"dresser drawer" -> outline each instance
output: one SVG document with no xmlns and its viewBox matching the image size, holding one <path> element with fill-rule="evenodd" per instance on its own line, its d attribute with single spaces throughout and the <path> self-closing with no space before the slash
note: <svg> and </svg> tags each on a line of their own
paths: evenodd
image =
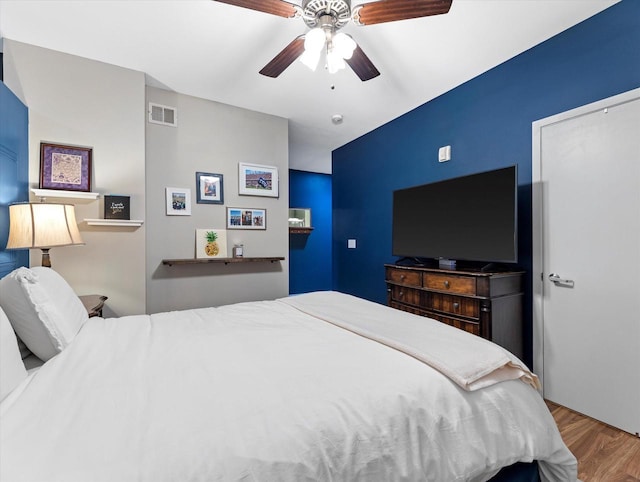
<svg viewBox="0 0 640 482">
<path fill-rule="evenodd" d="M 420 287 L 422 286 L 422 275 L 420 272 L 389 268 L 387 272 L 388 281 L 399 283 L 406 285 Z"/>
<path fill-rule="evenodd" d="M 449 295 L 438 293 L 428 293 L 429 301 L 428 305 L 430 309 L 441 312 L 454 315 L 467 317 L 475 319 L 479 319 L 480 315 L 480 302 L 478 299 Z"/>
<path fill-rule="evenodd" d="M 476 335 L 480 336 L 480 324 L 476 322 L 465 320 L 439 315 L 440 314 L 429 313 L 427 316 L 441 322 L 446 324 L 463 330 Z"/>
<path fill-rule="evenodd" d="M 392 285 L 390 288 L 391 300 L 403 303 L 419 306 L 423 306 L 422 296 L 422 292 L 419 290 L 405 287 L 401 286 Z"/>
<path fill-rule="evenodd" d="M 446 292 L 471 295 L 476 295 L 476 281 L 474 277 L 458 276 L 446 274 L 426 273 L 424 275 L 424 287 L 430 289 Z"/>
</svg>

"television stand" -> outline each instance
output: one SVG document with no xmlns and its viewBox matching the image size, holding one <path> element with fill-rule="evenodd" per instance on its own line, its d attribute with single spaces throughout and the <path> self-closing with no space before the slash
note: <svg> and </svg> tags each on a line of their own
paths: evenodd
<svg viewBox="0 0 640 482">
<path fill-rule="evenodd" d="M 431 318 L 482 337 L 501 345 L 522 359 L 523 355 L 523 294 L 524 271 L 486 271 L 458 266 L 456 270 L 439 268 L 432 263 L 432 267 L 389 265 L 385 265 L 385 279 L 387 287 L 387 302 L 389 306 L 404 311 Z"/>
</svg>

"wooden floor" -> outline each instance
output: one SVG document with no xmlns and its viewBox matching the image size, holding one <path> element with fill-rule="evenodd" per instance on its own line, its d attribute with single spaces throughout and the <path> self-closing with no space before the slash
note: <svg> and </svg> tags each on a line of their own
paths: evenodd
<svg viewBox="0 0 640 482">
<path fill-rule="evenodd" d="M 578 460 L 578 478 L 584 482 L 640 482 L 640 438 L 614 428 L 561 406 L 548 401 L 546 402 L 559 428 L 565 443 Z"/>
</svg>

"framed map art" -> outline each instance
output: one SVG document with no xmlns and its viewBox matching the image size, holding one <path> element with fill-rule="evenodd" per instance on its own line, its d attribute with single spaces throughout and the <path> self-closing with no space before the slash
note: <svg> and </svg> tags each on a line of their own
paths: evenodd
<svg viewBox="0 0 640 482">
<path fill-rule="evenodd" d="M 40 189 L 47 189 L 88 192 L 91 190 L 91 176 L 92 148 L 87 147 L 69 146 L 41 142 L 40 177 Z"/>
</svg>

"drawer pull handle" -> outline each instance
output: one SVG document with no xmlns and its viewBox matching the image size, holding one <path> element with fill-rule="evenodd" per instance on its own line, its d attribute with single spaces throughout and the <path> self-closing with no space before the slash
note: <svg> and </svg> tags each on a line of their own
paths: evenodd
<svg viewBox="0 0 640 482">
<path fill-rule="evenodd" d="M 399 293 L 399 297 L 401 300 L 404 296 L 404 293 L 405 292 L 401 291 Z"/>
<path fill-rule="evenodd" d="M 407 275 L 401 274 L 400 276 L 400 280 L 403 281 L 405 280 L 406 276 Z"/>
<path fill-rule="evenodd" d="M 445 280 L 444 283 L 444 287 L 448 289 L 450 286 L 450 284 L 448 280 Z"/>
<path fill-rule="evenodd" d="M 458 310 L 460 306 L 461 305 L 457 302 L 454 302 L 453 305 L 454 310 Z"/>
</svg>

